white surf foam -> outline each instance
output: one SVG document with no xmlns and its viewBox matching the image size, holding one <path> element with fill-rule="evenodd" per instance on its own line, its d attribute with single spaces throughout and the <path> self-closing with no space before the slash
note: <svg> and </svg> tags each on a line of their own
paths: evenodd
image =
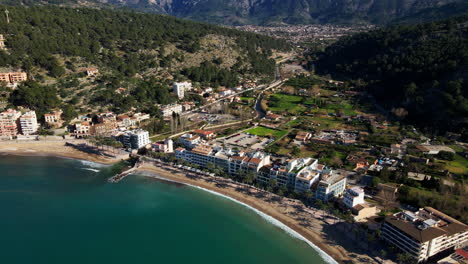
<svg viewBox="0 0 468 264">
<path fill-rule="evenodd" d="M 91 171 L 96 172 L 100 172 L 100 170 L 91 168 L 82 168 L 82 169 Z"/>
<path fill-rule="evenodd" d="M 253 211 L 264 219 L 268 222 L 278 227 L 294 238 L 301 240 L 305 242 L 316 251 L 319 253 L 320 257 L 328 263 L 333 264 L 339 264 L 334 259 L 321 249 L 310 241 L 294 230 L 275 218 L 249 205 L 230 197 L 208 189 L 190 184 L 182 183 L 191 187 L 196 188 L 227 199 L 244 206 Z M 181 182 L 174 181 L 160 176 L 156 176 L 156 175 L 152 173 L 136 172 L 135 174 L 143 175 L 144 176 L 153 177 L 173 182 L 179 183 Z"/>
<path fill-rule="evenodd" d="M 109 165 L 106 165 L 90 161 L 83 160 L 79 160 L 82 165 L 87 167 L 88 168 L 95 168 L 97 169 L 102 168 L 107 166 Z"/>
</svg>

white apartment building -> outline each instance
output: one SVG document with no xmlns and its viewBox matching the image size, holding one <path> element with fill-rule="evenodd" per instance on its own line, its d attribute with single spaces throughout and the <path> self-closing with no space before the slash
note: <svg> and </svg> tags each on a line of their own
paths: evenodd
<svg viewBox="0 0 468 264">
<path fill-rule="evenodd" d="M 245 172 L 252 172 L 256 174 L 259 173 L 260 169 L 265 166 L 270 164 L 270 157 L 268 154 L 258 151 L 257 152 L 253 152 L 245 154 L 242 152 L 230 157 L 229 164 L 228 173 L 232 175 L 237 175 L 241 170 Z"/>
<path fill-rule="evenodd" d="M 60 127 L 63 123 L 61 116 L 63 112 L 60 110 L 58 111 L 52 111 L 54 112 L 44 114 L 45 123 L 49 126 L 52 127 Z"/>
<path fill-rule="evenodd" d="M 173 90 L 176 96 L 180 99 L 184 98 L 185 94 L 185 91 L 191 90 L 192 88 L 192 84 L 189 82 L 180 82 L 182 83 L 175 82 L 173 85 Z"/>
<path fill-rule="evenodd" d="M 31 135 L 36 133 L 38 129 L 38 126 L 37 119 L 35 111 L 28 111 L 19 118 L 20 122 L 21 131 L 23 135 Z"/>
<path fill-rule="evenodd" d="M 304 193 L 302 192 L 310 191 L 312 187 L 315 183 L 319 181 L 320 177 L 320 173 L 316 171 L 303 169 L 305 170 L 303 170 L 297 174 L 295 181 L 295 186 L 294 190 L 299 193 Z"/>
<path fill-rule="evenodd" d="M 337 174 L 330 170 L 326 172 L 322 173 L 322 177 L 318 184 L 316 192 L 316 199 L 322 200 L 322 201 L 326 202 L 333 198 L 339 197 L 344 191 L 346 186 L 346 177 Z"/>
<path fill-rule="evenodd" d="M 12 109 L 9 109 L 5 111 L 0 113 L 0 137 L 7 137 L 11 138 L 18 135 L 18 129 L 17 120 L 20 118 L 21 114 L 20 112 Z"/>
<path fill-rule="evenodd" d="M 87 121 L 83 122 L 80 123 L 76 124 L 75 123 L 75 128 L 74 133 L 76 137 L 88 136 L 90 133 L 91 126 L 89 122 Z"/>
<path fill-rule="evenodd" d="M 349 208 L 352 208 L 359 204 L 363 204 L 365 202 L 364 199 L 364 191 L 362 188 L 356 187 L 352 187 L 354 188 L 347 189 L 344 195 L 343 203 Z"/>
<path fill-rule="evenodd" d="M 125 146 L 132 149 L 139 149 L 144 147 L 149 144 L 150 144 L 149 136 L 149 132 L 141 129 L 136 129 L 138 130 L 125 131 L 125 132 L 116 138 Z"/>
<path fill-rule="evenodd" d="M 462 247 L 468 240 L 468 226 L 441 212 L 430 207 L 425 207 L 416 212 L 404 211 L 393 215 L 386 218 L 381 230 L 383 239 L 403 251 L 413 256 L 419 262 L 425 261 L 429 258 L 443 251 Z"/>
<path fill-rule="evenodd" d="M 302 158 L 298 159 L 289 160 L 284 163 L 276 163 L 266 167 L 262 169 L 259 173 L 256 180 L 265 185 L 269 183 L 272 180 L 276 180 L 278 186 L 285 186 L 290 189 L 294 189 L 296 184 L 296 178 L 301 172 L 305 171 L 309 171 L 311 172 L 317 170 L 318 165 L 318 161 L 316 159 L 308 158 Z M 302 175 L 305 176 L 306 174 Z"/>
<path fill-rule="evenodd" d="M 172 116 L 173 112 L 177 114 L 182 113 L 183 111 L 183 106 L 179 104 L 169 104 L 171 105 L 167 105 L 161 106 L 160 111 L 163 117 L 168 117 Z"/>
<path fill-rule="evenodd" d="M 187 148 L 191 149 L 195 147 L 197 145 L 201 143 L 201 137 L 198 135 L 196 135 L 189 133 L 182 135 L 179 140 L 180 143 Z"/>
<path fill-rule="evenodd" d="M 260 152 L 246 153 L 248 154 L 234 152 L 233 150 L 217 146 L 212 146 L 205 144 L 199 144 L 191 150 L 180 148 L 176 149 L 176 158 L 184 160 L 202 167 L 208 168 L 210 164 L 224 169 L 230 174 L 238 174 L 240 170 L 256 173 L 260 170 L 260 168 L 270 163 L 270 156 Z"/>
<path fill-rule="evenodd" d="M 209 145 L 204 144 L 200 144 L 191 150 L 180 148 L 176 149 L 176 158 L 184 160 L 193 164 L 196 164 L 204 168 L 208 168 L 210 164 L 216 167 L 220 167 L 224 169 L 224 170 L 228 170 L 229 164 L 229 157 L 235 153 L 229 149 L 225 149 L 218 147 L 213 147 Z"/>
</svg>

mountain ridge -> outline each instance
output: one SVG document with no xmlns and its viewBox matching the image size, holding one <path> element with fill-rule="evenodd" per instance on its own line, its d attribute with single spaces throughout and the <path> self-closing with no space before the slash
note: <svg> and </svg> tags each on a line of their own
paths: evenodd
<svg viewBox="0 0 468 264">
<path fill-rule="evenodd" d="M 89 6 L 129 7 L 140 11 L 153 12 L 206 22 L 222 24 L 252 24 L 269 25 L 327 23 L 350 24 L 363 23 L 386 24 L 403 17 L 414 14 L 426 9 L 437 9 L 453 3 L 463 3 L 463 0 L 333 0 L 324 1 L 320 0 L 199 0 L 195 1 L 183 0 L 44 0 L 40 1 L 26 0 L 0 0 L 0 4 L 16 4 L 22 5 L 45 4 Z M 456 6 L 452 12 L 457 13 Z"/>
</svg>

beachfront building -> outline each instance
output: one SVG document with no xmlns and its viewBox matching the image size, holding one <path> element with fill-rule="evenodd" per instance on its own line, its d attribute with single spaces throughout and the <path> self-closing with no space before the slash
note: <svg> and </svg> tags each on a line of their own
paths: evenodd
<svg viewBox="0 0 468 264">
<path fill-rule="evenodd" d="M 425 261 L 432 256 L 444 251 L 462 247 L 468 240 L 468 226 L 441 212 L 430 207 L 420 208 L 417 212 L 403 211 L 386 218 L 384 223 L 381 228 L 382 234 L 382 238 L 389 243 L 412 256 L 419 262 Z"/>
<path fill-rule="evenodd" d="M 220 167 L 227 171 L 229 167 L 229 157 L 235 154 L 231 149 L 226 149 L 219 147 L 214 147 L 210 145 L 204 144 L 199 144 L 191 150 L 180 148 L 176 149 L 176 158 L 180 159 L 199 166 L 204 168 L 208 168 L 211 166 Z"/>
<path fill-rule="evenodd" d="M 199 135 L 194 135 L 189 133 L 183 135 L 179 138 L 179 142 L 184 146 L 187 148 L 191 149 L 193 148 L 200 143 L 201 143 L 201 139 Z"/>
<path fill-rule="evenodd" d="M 170 105 L 165 105 L 160 107 L 160 111 L 162 116 L 165 117 L 171 117 L 173 113 L 174 113 L 178 114 L 183 112 L 183 108 L 182 105 L 178 104 L 168 104 Z"/>
<path fill-rule="evenodd" d="M 296 176 L 295 182 L 295 186 L 294 190 L 299 193 L 303 193 L 309 191 L 311 191 L 312 186 L 317 182 L 319 181 L 320 177 L 320 173 L 314 170 L 310 170 L 304 169 Z"/>
<path fill-rule="evenodd" d="M 18 127 L 17 122 L 21 115 L 22 114 L 18 111 L 12 109 L 8 109 L 5 111 L 0 113 L 0 137 L 5 137 L 12 138 L 18 135 Z"/>
<path fill-rule="evenodd" d="M 178 148 L 175 152 L 177 158 L 205 168 L 221 167 L 227 172 L 232 175 L 238 175 L 242 169 L 245 174 L 250 172 L 257 174 L 260 168 L 270 163 L 270 156 L 260 152 L 243 153 L 243 152 L 238 153 L 229 148 L 224 148 L 220 146 L 214 146 L 206 144 L 198 144 L 192 149 Z"/>
<path fill-rule="evenodd" d="M 270 164 L 270 157 L 268 154 L 258 151 L 247 153 L 241 152 L 234 156 L 230 156 L 228 172 L 231 175 L 238 175 L 241 171 L 245 173 L 253 172 L 254 174 L 258 174 L 261 168 L 266 165 Z"/>
<path fill-rule="evenodd" d="M 90 122 L 86 121 L 83 122 L 75 124 L 75 128 L 73 132 L 76 138 L 77 137 L 89 136 L 90 134 L 91 125 Z"/>
<path fill-rule="evenodd" d="M 184 98 L 185 94 L 185 91 L 187 91 L 192 89 L 192 84 L 189 82 L 175 82 L 173 85 L 173 90 L 176 96 L 180 99 Z"/>
<path fill-rule="evenodd" d="M 265 185 L 269 184 L 272 181 L 276 181 L 278 186 L 285 186 L 290 189 L 294 189 L 296 185 L 296 178 L 301 172 L 306 171 L 312 172 L 317 170 L 317 159 L 307 158 L 301 158 L 299 159 L 294 159 L 286 161 L 285 163 L 277 162 L 269 166 L 266 166 L 260 170 L 257 176 L 257 181 L 262 184 Z M 302 188 L 302 186 L 299 187 L 300 184 L 298 184 L 298 188 Z M 303 174 L 304 177 L 307 174 Z"/>
<path fill-rule="evenodd" d="M 352 187 L 354 188 L 347 189 L 344 195 L 343 202 L 348 208 L 352 208 L 359 204 L 363 204 L 365 202 L 364 199 L 364 191 L 362 188 L 356 187 Z"/>
<path fill-rule="evenodd" d="M 57 128 L 62 126 L 63 125 L 63 121 L 61 118 L 62 112 L 63 114 L 62 110 L 57 110 L 59 111 L 55 111 L 48 113 L 44 114 L 44 116 L 45 122 L 48 127 Z"/>
<path fill-rule="evenodd" d="M 331 170 L 322 173 L 321 179 L 318 184 L 316 191 L 316 199 L 326 202 L 333 198 L 339 197 L 344 191 L 346 186 L 346 177 L 335 173 Z"/>
<path fill-rule="evenodd" d="M 144 147 L 150 144 L 149 136 L 149 132 L 141 129 L 136 129 L 138 130 L 128 130 L 123 132 L 116 135 L 116 139 L 122 143 L 125 147 L 133 149 L 139 149 Z"/>
<path fill-rule="evenodd" d="M 173 140 L 169 138 L 165 138 L 167 139 L 163 142 L 156 142 L 152 144 L 153 150 L 153 151 L 157 152 L 168 153 L 172 153 L 174 152 L 173 145 Z"/>
<path fill-rule="evenodd" d="M 23 135 L 31 135 L 37 133 L 38 128 L 37 117 L 35 111 L 28 111 L 19 118 L 20 128 L 21 126 L 21 131 Z"/>
</svg>

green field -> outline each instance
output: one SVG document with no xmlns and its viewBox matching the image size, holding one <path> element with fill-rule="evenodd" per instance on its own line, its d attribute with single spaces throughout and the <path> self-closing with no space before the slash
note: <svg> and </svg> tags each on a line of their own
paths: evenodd
<svg viewBox="0 0 468 264">
<path fill-rule="evenodd" d="M 288 132 L 286 131 L 276 130 L 263 127 L 258 127 L 250 129 L 244 132 L 259 136 L 264 136 L 262 137 L 268 136 L 276 138 L 276 139 L 281 137 L 285 135 Z"/>
<path fill-rule="evenodd" d="M 251 101 L 256 99 L 252 97 L 251 97 L 241 97 L 239 98 L 243 101 Z"/>
<path fill-rule="evenodd" d="M 301 103 L 303 98 L 300 96 L 289 95 L 283 94 L 274 94 L 270 96 L 268 103 L 268 109 L 274 112 L 284 112 L 286 111 L 293 114 L 300 112 L 305 110 L 305 108 Z"/>
<path fill-rule="evenodd" d="M 468 160 L 461 156 L 457 154 L 456 154 L 453 161 L 445 161 L 439 160 L 437 161 L 444 164 L 446 169 L 452 173 L 459 174 L 463 174 L 468 172 Z"/>
</svg>

